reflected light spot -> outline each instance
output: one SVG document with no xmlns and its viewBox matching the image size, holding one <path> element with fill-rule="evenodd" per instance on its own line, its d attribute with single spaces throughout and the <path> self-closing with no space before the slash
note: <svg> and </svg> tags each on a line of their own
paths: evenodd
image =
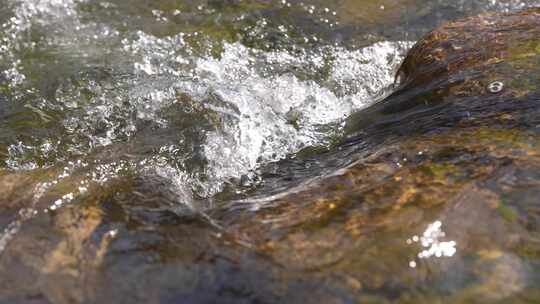
<svg viewBox="0 0 540 304">
<path fill-rule="evenodd" d="M 434 257 L 438 258 L 454 256 L 457 251 L 456 247 L 457 243 L 454 240 L 446 241 L 442 239 L 446 237 L 446 233 L 442 229 L 442 221 L 436 221 L 428 225 L 427 229 L 423 232 L 421 236 L 414 235 L 406 241 L 407 244 L 420 243 L 422 250 L 417 254 L 417 258 L 421 259 L 425 259 Z M 409 262 L 409 266 L 413 269 L 417 264 L 415 260 Z"/>
</svg>

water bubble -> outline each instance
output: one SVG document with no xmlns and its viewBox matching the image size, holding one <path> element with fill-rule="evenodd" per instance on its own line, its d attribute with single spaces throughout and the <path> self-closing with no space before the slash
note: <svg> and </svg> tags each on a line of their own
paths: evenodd
<svg viewBox="0 0 540 304">
<path fill-rule="evenodd" d="M 504 89 L 504 85 L 503 82 L 499 81 L 495 81 L 495 82 L 490 83 L 487 88 L 489 92 L 495 94 L 500 92 Z"/>
</svg>

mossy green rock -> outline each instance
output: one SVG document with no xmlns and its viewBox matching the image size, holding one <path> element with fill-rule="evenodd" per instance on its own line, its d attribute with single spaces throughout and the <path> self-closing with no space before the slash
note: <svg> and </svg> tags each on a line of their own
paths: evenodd
<svg viewBox="0 0 540 304">
<path fill-rule="evenodd" d="M 249 200 L 228 204 L 204 214 L 175 212 L 158 186 L 131 175 L 89 190 L 87 195 L 64 207 L 26 216 L 23 210 L 40 210 L 52 204 L 55 191 L 78 186 L 78 173 L 55 185 L 42 184 L 46 176 L 58 174 L 53 168 L 26 175 L 0 171 L 0 224 L 18 222 L 9 238 L 0 238 L 0 246 L 5 245 L 0 255 L 0 303 L 452 303 L 533 303 L 540 300 L 540 107 L 540 8 L 509 14 L 486 14 L 443 25 L 418 42 L 399 69 L 400 86 L 390 97 L 351 117 L 348 128 L 348 140 L 330 154 L 353 153 L 357 161 L 337 171 L 304 182 L 287 192 L 262 200 Z M 504 89 L 493 93 L 489 84 L 502 82 Z M 35 201 L 30 191 L 41 191 L 45 194 Z"/>
</svg>

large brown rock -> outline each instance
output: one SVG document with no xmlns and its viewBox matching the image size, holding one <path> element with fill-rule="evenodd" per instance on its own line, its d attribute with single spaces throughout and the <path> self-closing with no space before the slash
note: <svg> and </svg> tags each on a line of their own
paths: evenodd
<svg viewBox="0 0 540 304">
<path fill-rule="evenodd" d="M 245 212 L 231 223 L 234 233 L 298 275 L 309 273 L 311 278 L 330 281 L 358 299 L 373 295 L 378 302 L 392 298 L 397 302 L 432 302 L 438 299 L 454 303 L 464 301 L 493 302 L 537 298 L 539 285 L 533 279 L 540 256 L 539 235 L 540 219 L 538 195 L 540 190 L 540 135 L 540 8 L 510 14 L 487 14 L 445 24 L 427 35 L 413 47 L 398 72 L 399 86 L 396 92 L 383 101 L 351 117 L 349 127 L 350 138 L 347 144 L 361 146 L 358 161 L 332 174 L 305 183 L 274 200 L 259 202 L 260 210 Z M 419 258 L 418 253 L 438 247 L 420 245 L 409 238 L 423 233 L 431 223 L 441 224 L 445 234 L 438 246 L 455 245 L 456 252 L 449 250 L 446 257 Z"/>
</svg>

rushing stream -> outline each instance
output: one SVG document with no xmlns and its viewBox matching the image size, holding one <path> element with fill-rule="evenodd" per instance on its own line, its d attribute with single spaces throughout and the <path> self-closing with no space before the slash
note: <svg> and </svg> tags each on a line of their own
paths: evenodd
<svg viewBox="0 0 540 304">
<path fill-rule="evenodd" d="M 209 198 L 223 190 L 224 185 L 237 178 L 248 184 L 256 179 L 255 169 L 266 163 L 279 160 L 310 146 L 327 146 L 340 135 L 340 126 L 348 114 L 381 97 L 393 82 L 393 75 L 405 51 L 412 44 L 407 41 L 381 41 L 362 48 L 352 49 L 318 38 L 318 34 L 304 35 L 302 25 L 289 24 L 286 16 L 276 15 L 291 4 L 248 3 L 228 4 L 223 8 L 217 3 L 100 3 L 69 1 L 20 1 L 6 4 L 13 10 L 7 13 L 2 39 L 3 95 L 2 113 L 4 130 L 1 140 L 3 160 L 7 169 L 26 170 L 64 165 L 71 170 L 88 170 L 85 183 L 102 182 L 125 170 L 158 175 L 172 181 L 181 204 L 190 204 L 191 197 Z M 335 19 L 335 12 L 325 8 L 311 23 L 324 17 Z M 328 32 L 333 26 L 325 18 L 320 30 Z M 313 6 L 301 5 L 298 9 L 309 16 Z M 95 155 L 111 153 L 106 159 Z"/>
<path fill-rule="evenodd" d="M 538 0 L 474 0 L 470 1 L 416 0 L 340 0 L 336 1 L 212 0 L 152 0 L 0 0 L 0 167 L 9 172 L 35 174 L 40 180 L 32 190 L 34 204 L 13 217 L 0 218 L 0 255 L 27 220 L 39 213 L 53 211 L 76 203 L 90 191 L 126 176 L 136 176 L 142 186 L 133 192 L 159 209 L 166 208 L 178 214 L 196 212 L 209 215 L 215 207 L 227 208 L 230 202 L 248 202 L 256 208 L 309 179 L 352 163 L 354 150 L 333 154 L 320 161 L 317 155 L 334 150 L 344 138 L 346 120 L 353 113 L 389 95 L 395 86 L 394 76 L 405 54 L 419 37 L 443 21 L 486 11 L 508 11 L 540 4 Z M 426 245 L 426 255 L 456 251 L 451 244 L 442 242 L 446 249 L 429 248 L 432 242 Z M 43 194 L 54 197 L 47 206 L 38 205 Z M 153 191 L 159 191 L 158 204 Z"/>
</svg>

